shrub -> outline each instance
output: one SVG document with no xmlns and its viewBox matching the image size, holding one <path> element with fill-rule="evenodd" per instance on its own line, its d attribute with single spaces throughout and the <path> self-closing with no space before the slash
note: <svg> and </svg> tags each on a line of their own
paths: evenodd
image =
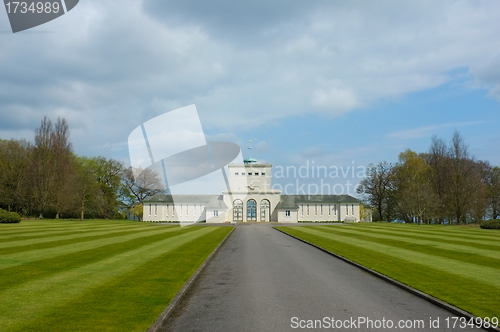
<svg viewBox="0 0 500 332">
<path fill-rule="evenodd" d="M 0 209 L 0 223 L 18 223 L 22 220 L 21 219 L 20 215 L 14 212 L 9 212 L 2 209 Z"/>
<path fill-rule="evenodd" d="M 481 223 L 480 227 L 484 229 L 500 229 L 500 220 L 498 219 L 490 219 L 492 220 L 488 220 Z"/>
</svg>

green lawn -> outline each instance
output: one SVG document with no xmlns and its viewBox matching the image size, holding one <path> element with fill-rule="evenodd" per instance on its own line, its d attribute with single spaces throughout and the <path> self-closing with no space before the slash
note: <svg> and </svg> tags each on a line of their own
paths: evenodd
<svg viewBox="0 0 500 332">
<path fill-rule="evenodd" d="M 157 318 L 183 285 L 233 227 L 218 227 L 163 225 L 124 221 L 51 221 L 23 221 L 19 224 L 0 224 L 0 331 L 145 331 Z"/>
<path fill-rule="evenodd" d="M 387 224 L 374 223 L 339 226 L 276 227 L 281 230 L 343 256 L 465 310 L 475 315 L 485 317 L 500 317 L 500 231 L 483 229 L 472 227 Z"/>
</svg>

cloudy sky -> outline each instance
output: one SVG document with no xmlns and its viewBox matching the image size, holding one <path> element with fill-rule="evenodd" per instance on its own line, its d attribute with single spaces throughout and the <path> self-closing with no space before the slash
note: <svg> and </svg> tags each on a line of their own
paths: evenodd
<svg viewBox="0 0 500 332">
<path fill-rule="evenodd" d="M 273 1 L 183 0 L 82 0 L 71 12 L 51 22 L 13 35 L 5 10 L 0 11 L 0 138 L 33 138 L 33 132 L 45 114 L 54 120 L 60 115 L 68 120 L 75 152 L 80 155 L 110 157 L 128 161 L 127 137 L 137 126 L 163 113 L 192 104 L 196 105 L 207 140 L 233 142 L 240 145 L 246 158 L 248 140 L 252 140 L 252 157 L 279 165 L 305 165 L 313 162 L 317 165 L 360 166 L 385 160 L 395 162 L 399 153 L 407 148 L 420 152 L 427 151 L 433 134 L 449 141 L 454 130 L 461 132 L 475 157 L 500 166 L 500 19 L 500 1 L 315 1 L 277 0 Z"/>
</svg>

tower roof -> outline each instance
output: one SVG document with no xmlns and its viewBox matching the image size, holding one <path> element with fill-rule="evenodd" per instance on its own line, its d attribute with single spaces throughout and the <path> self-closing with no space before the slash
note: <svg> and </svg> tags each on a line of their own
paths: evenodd
<svg viewBox="0 0 500 332">
<path fill-rule="evenodd" d="M 250 158 L 245 159 L 244 162 L 246 164 L 258 163 L 257 162 L 257 160 L 249 157 Z"/>
</svg>

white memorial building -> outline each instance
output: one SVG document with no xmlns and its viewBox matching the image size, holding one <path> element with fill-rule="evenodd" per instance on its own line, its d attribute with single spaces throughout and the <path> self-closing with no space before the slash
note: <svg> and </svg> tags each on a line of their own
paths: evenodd
<svg viewBox="0 0 500 332">
<path fill-rule="evenodd" d="M 143 221 L 158 222 L 164 221 L 193 222 L 221 223 L 234 222 L 267 222 L 296 223 L 300 221 L 311 222 L 348 222 L 371 221 L 371 216 L 361 219 L 362 201 L 348 195 L 282 195 L 280 190 L 272 189 L 272 164 L 260 163 L 250 158 L 245 160 L 243 164 L 228 164 L 228 188 L 219 195 L 156 195 L 144 200 Z"/>
</svg>

